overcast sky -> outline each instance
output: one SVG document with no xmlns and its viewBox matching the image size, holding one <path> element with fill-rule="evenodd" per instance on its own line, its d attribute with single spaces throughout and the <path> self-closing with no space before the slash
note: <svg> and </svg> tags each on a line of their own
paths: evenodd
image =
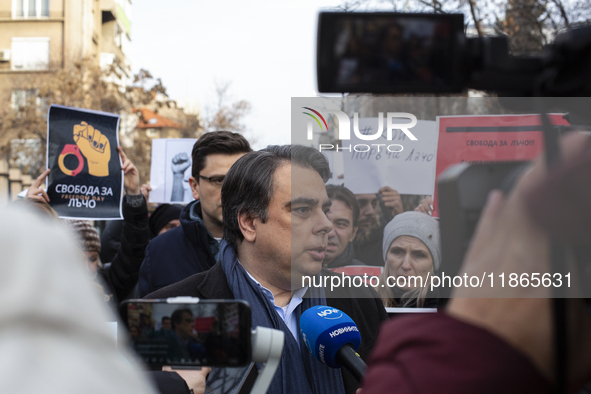
<svg viewBox="0 0 591 394">
<path fill-rule="evenodd" d="M 132 12 L 132 40 L 131 59 L 133 72 L 145 67 L 156 77 L 161 77 L 171 99 L 195 99 L 203 108 L 215 100 L 215 82 L 231 82 L 229 92 L 233 100 L 245 99 L 251 102 L 253 109 L 245 122 L 250 132 L 246 135 L 256 137 L 255 149 L 261 148 L 269 144 L 290 144 L 290 97 L 314 97 L 316 90 L 315 63 L 317 13 L 322 9 L 330 9 L 340 4 L 342 0 L 301 0 L 293 1 L 237 0 L 215 1 L 187 0 L 134 0 Z"/>
</svg>

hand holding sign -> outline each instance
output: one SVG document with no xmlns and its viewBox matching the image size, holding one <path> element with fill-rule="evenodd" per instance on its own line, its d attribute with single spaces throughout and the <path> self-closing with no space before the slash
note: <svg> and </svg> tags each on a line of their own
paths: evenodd
<svg viewBox="0 0 591 394">
<path fill-rule="evenodd" d="M 51 169 L 48 169 L 40 175 L 32 184 L 28 189 L 26 194 L 26 198 L 41 200 L 49 203 L 50 200 L 44 188 L 43 189 L 43 185 Z"/>
<path fill-rule="evenodd" d="M 83 121 L 78 125 L 74 125 L 73 132 L 73 138 L 82 153 L 86 158 L 88 163 L 89 174 L 98 177 L 105 177 L 109 175 L 108 163 L 111 157 L 111 150 L 108 138 L 92 126 Z"/>
<path fill-rule="evenodd" d="M 126 191 L 129 195 L 137 195 L 141 194 L 139 173 L 137 169 L 133 163 L 129 160 L 124 152 L 121 147 L 117 147 L 117 151 L 119 152 L 121 158 L 122 164 L 121 168 L 124 173 L 124 187 Z"/>
<path fill-rule="evenodd" d="M 384 206 L 390 210 L 392 217 L 393 217 L 400 213 L 404 212 L 402 201 L 400 194 L 395 190 L 388 186 L 383 186 L 385 187 L 380 188 L 378 192 L 381 196 L 384 203 Z"/>
<path fill-rule="evenodd" d="M 424 198 L 414 210 L 418 212 L 421 212 L 430 215 L 432 215 L 433 207 L 433 201 L 431 197 L 432 196 L 428 196 Z"/>
<path fill-rule="evenodd" d="M 148 200 L 149 202 L 149 195 L 151 190 L 152 192 L 152 189 L 149 184 L 142 184 L 140 188 L 141 192 L 144 196 L 147 202 Z"/>
</svg>

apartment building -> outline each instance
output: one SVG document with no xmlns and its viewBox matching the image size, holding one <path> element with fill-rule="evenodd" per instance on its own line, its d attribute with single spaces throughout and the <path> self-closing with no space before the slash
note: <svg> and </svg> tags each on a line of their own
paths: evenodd
<svg viewBox="0 0 591 394">
<path fill-rule="evenodd" d="M 131 0 L 0 0 L 0 89 L 3 101 L 9 98 L 13 106 L 17 106 L 35 94 L 34 89 L 19 89 L 19 81 L 48 74 L 57 69 L 66 67 L 71 63 L 88 59 L 104 67 L 115 63 L 119 77 L 116 83 L 126 87 L 131 81 L 131 69 L 128 56 L 129 52 L 131 21 Z"/>
</svg>

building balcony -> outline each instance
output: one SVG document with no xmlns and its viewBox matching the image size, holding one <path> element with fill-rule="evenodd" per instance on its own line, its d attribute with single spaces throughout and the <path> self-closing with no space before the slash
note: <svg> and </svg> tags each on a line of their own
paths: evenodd
<svg viewBox="0 0 591 394">
<path fill-rule="evenodd" d="M 130 37 L 130 32 L 131 24 L 130 20 L 126 14 L 122 5 L 120 4 L 128 0 L 101 0 L 100 5 L 102 13 L 102 24 L 115 20 L 117 20 L 122 28 L 123 28 L 128 37 Z"/>
</svg>

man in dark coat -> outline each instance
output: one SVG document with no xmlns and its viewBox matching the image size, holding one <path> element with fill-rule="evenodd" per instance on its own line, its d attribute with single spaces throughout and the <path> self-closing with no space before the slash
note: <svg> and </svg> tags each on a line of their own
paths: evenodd
<svg viewBox="0 0 591 394">
<path fill-rule="evenodd" d="M 241 134 L 225 131 L 205 133 L 194 145 L 192 153 L 192 176 L 189 181 L 195 201 L 186 206 L 181 213 L 180 219 L 181 225 L 153 239 L 147 247 L 145 259 L 140 270 L 139 289 L 140 297 L 158 289 L 186 278 L 193 274 L 205 271 L 214 265 L 219 255 L 219 245 L 222 235 L 222 215 L 220 191 L 226 173 L 236 160 L 246 153 L 252 151 L 248 142 Z"/>
<path fill-rule="evenodd" d="M 228 173 L 222 189 L 224 232 L 220 261 L 210 270 L 190 277 L 180 282 L 150 294 L 147 298 L 165 298 L 179 296 L 191 296 L 207 299 L 243 299 L 250 303 L 254 327 L 263 326 L 281 330 L 285 333 L 285 344 L 280 365 L 268 391 L 275 393 L 355 393 L 358 384 L 349 372 L 330 368 L 313 358 L 306 348 L 299 329 L 299 319 L 303 311 L 315 305 L 331 305 L 348 314 L 357 323 L 362 339 L 362 347 L 358 350 L 363 359 L 367 357 L 377 337 L 379 324 L 386 319 L 385 309 L 377 294 L 369 287 L 349 288 L 343 286 L 330 289 L 314 285 L 303 286 L 305 279 L 319 275 L 327 277 L 329 285 L 336 274 L 322 270 L 328 234 L 333 227 L 326 215 L 331 204 L 323 182 L 329 177 L 329 168 L 325 158 L 315 149 L 299 146 L 272 146 L 262 151 L 249 153 L 237 161 Z"/>
</svg>

